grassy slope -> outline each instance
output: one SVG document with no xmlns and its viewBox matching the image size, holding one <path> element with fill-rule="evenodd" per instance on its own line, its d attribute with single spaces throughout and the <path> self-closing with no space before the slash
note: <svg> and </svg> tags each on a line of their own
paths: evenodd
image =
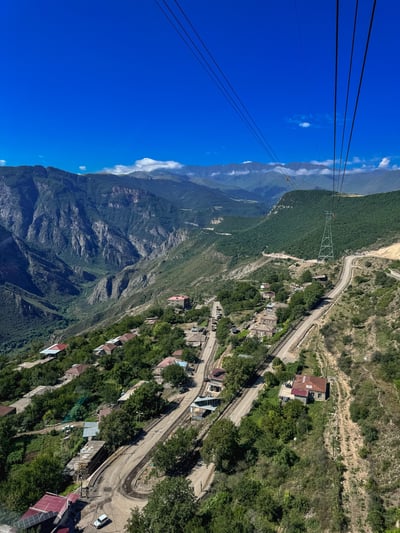
<svg viewBox="0 0 400 533">
<path fill-rule="evenodd" d="M 220 237 L 218 247 L 221 252 L 242 257 L 254 256 L 265 250 L 269 252 L 282 251 L 305 258 L 317 258 L 325 223 L 324 211 L 332 211 L 332 194 L 326 191 L 295 191 L 285 195 L 269 216 L 259 221 L 258 225 L 240 230 L 234 228 L 231 236 Z M 335 257 L 342 255 L 348 250 L 357 250 L 375 244 L 379 239 L 386 243 L 394 239 L 400 232 L 400 214 L 398 207 L 400 200 L 400 191 L 362 197 L 342 197 L 336 204 L 332 226 Z M 218 230 L 229 231 L 228 227 L 221 226 Z"/>
</svg>

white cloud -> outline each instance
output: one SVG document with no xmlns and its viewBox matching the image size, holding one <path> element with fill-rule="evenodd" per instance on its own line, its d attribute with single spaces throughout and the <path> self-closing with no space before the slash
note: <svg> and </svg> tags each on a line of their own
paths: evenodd
<svg viewBox="0 0 400 533">
<path fill-rule="evenodd" d="M 181 163 L 174 161 L 160 161 L 149 158 L 144 158 L 140 160 L 136 160 L 133 165 L 116 165 L 111 168 L 106 168 L 102 171 L 114 174 L 128 174 L 133 172 L 137 172 L 141 171 L 146 172 L 151 172 L 158 169 L 179 169 L 183 167 Z"/>
<path fill-rule="evenodd" d="M 244 161 L 240 164 L 249 164 L 253 162 L 251 160 L 247 160 L 245 161 Z"/>
<path fill-rule="evenodd" d="M 6 164 L 6 160 L 2 159 L 0 159 L 0 166 L 5 166 Z"/>
<path fill-rule="evenodd" d="M 390 160 L 388 157 L 383 157 L 378 166 L 378 168 L 382 169 L 386 169 L 389 168 Z"/>
<path fill-rule="evenodd" d="M 322 161 L 314 160 L 310 161 L 311 164 L 325 166 L 329 166 L 333 165 L 333 159 L 329 159 Z"/>
<path fill-rule="evenodd" d="M 299 125 L 299 127 L 304 128 L 309 128 L 311 125 L 311 123 L 306 121 L 305 122 L 301 122 L 297 125 Z"/>
<path fill-rule="evenodd" d="M 86 169 L 88 168 L 84 165 L 80 165 L 79 168 L 79 170 L 84 171 L 88 170 Z"/>
</svg>

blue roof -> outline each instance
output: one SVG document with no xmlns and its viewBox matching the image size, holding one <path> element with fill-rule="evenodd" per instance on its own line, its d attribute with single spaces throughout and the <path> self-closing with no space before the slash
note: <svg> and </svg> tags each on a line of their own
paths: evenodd
<svg viewBox="0 0 400 533">
<path fill-rule="evenodd" d="M 83 433 L 83 437 L 86 438 L 94 437 L 98 434 L 99 430 L 99 426 L 98 422 L 85 422 L 84 424 Z"/>
</svg>

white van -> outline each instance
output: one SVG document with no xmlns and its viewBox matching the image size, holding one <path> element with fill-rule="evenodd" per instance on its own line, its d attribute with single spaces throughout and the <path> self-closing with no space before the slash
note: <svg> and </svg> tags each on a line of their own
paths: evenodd
<svg viewBox="0 0 400 533">
<path fill-rule="evenodd" d="M 96 529 L 98 529 L 104 526 L 109 520 L 108 516 L 106 514 L 102 514 L 97 518 L 93 524 Z"/>
</svg>

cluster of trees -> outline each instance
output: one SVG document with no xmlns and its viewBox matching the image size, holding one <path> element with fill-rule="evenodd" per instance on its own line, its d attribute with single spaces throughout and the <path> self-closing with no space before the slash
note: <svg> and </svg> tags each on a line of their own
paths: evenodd
<svg viewBox="0 0 400 533">
<path fill-rule="evenodd" d="M 219 290 L 217 294 L 217 299 L 220 301 L 223 308 L 227 314 L 236 311 L 250 309 L 255 309 L 262 304 L 262 298 L 260 292 L 253 284 L 246 282 L 231 281 L 230 281 L 228 286 Z"/>
<path fill-rule="evenodd" d="M 165 408 L 166 402 L 162 397 L 163 388 L 153 380 L 152 367 L 163 358 L 178 349 L 183 349 L 183 358 L 193 362 L 197 356 L 197 351 L 186 347 L 184 333 L 177 323 L 195 319 L 202 320 L 209 315 L 208 307 L 177 314 L 171 309 L 150 309 L 146 315 L 159 317 L 154 325 L 145 324 L 145 316 L 126 317 L 120 322 L 107 328 L 101 328 L 66 340 L 69 346 L 66 352 L 50 362 L 33 368 L 15 371 L 15 361 L 0 357 L 0 401 L 13 401 L 38 385 L 53 385 L 74 363 L 93 363 L 96 359 L 93 353 L 94 348 L 105 342 L 134 328 L 139 330 L 139 335 L 100 360 L 101 366 L 89 368 L 79 377 L 61 387 L 32 398 L 31 404 L 21 413 L 0 421 L 0 496 L 7 508 L 22 511 L 46 490 L 60 492 L 67 482 L 63 475 L 64 466 L 76 449 L 61 446 L 61 437 L 56 449 L 45 448 L 29 455 L 19 440 L 14 438 L 17 432 L 34 429 L 64 420 L 82 420 L 95 412 L 99 405 L 115 403 L 122 391 L 141 379 L 146 381 L 120 408 L 115 410 L 100 423 L 100 438 L 105 441 L 110 453 L 119 446 L 130 442 L 140 433 L 145 422 L 159 415 Z M 175 386 L 183 385 L 187 378 L 182 368 L 173 364 L 165 373 L 164 378 Z M 35 345 L 35 350 L 41 350 L 41 345 Z"/>
<path fill-rule="evenodd" d="M 294 292 L 290 298 L 288 307 L 284 308 L 279 308 L 276 313 L 279 321 L 281 323 L 287 320 L 294 320 L 299 318 L 317 306 L 324 294 L 325 290 L 321 284 L 317 282 L 313 282 L 308 286 L 301 290 Z"/>
<path fill-rule="evenodd" d="M 239 428 L 227 419 L 219 420 L 213 425 L 203 443 L 201 455 L 205 462 L 214 462 L 219 473 L 208 497 L 200 502 L 195 502 L 192 488 L 184 478 L 174 477 L 177 472 L 168 462 L 166 442 L 160 458 L 168 464 L 168 468 L 173 477 L 168 477 L 158 484 L 143 511 L 134 510 L 127 526 L 127 532 L 146 533 L 170 532 L 179 533 L 226 533 L 231 531 L 247 533 L 283 531 L 293 533 L 314 530 L 341 531 L 343 517 L 337 511 L 340 494 L 340 469 L 324 452 L 320 441 L 311 432 L 313 428 L 312 419 L 306 406 L 296 400 L 280 406 L 276 387 L 267 390 L 261 395 L 250 415 L 243 419 Z M 308 453 L 312 449 L 318 456 L 312 464 L 303 454 Z M 326 499 L 327 508 L 320 509 L 319 504 Z M 328 490 L 326 486 L 327 475 L 332 482 Z M 325 405 L 319 404 L 309 408 L 318 410 Z M 171 448 L 178 447 L 178 438 Z M 168 472 L 164 465 L 159 471 Z M 319 430 L 322 438 L 323 427 Z M 190 439 L 184 438 L 187 445 Z M 337 492 L 333 492 L 332 484 Z"/>
<path fill-rule="evenodd" d="M 104 440 L 109 451 L 112 452 L 120 446 L 130 442 L 137 436 L 144 422 L 158 416 L 163 410 L 166 404 L 165 400 L 161 396 L 163 390 L 162 386 L 153 381 L 150 381 L 141 385 L 123 405 L 120 409 L 115 410 L 101 420 L 99 427 L 101 440 Z"/>
<path fill-rule="evenodd" d="M 153 456 L 153 464 L 160 474 L 175 475 L 183 475 L 188 469 L 194 457 L 194 447 L 198 430 L 194 428 L 185 429 L 179 427 L 172 437 L 163 443 L 159 443 L 156 447 Z"/>
</svg>

